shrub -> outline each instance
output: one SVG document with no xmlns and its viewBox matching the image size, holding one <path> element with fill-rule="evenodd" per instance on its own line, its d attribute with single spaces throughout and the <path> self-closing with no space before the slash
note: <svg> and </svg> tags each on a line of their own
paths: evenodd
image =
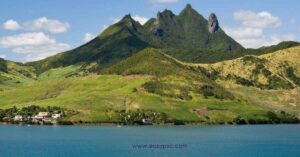
<svg viewBox="0 0 300 157">
<path fill-rule="evenodd" d="M 247 124 L 246 120 L 239 116 L 237 116 L 237 117 L 233 119 L 233 123 L 238 124 Z"/>
<path fill-rule="evenodd" d="M 4 59 L 0 58 L 0 71 L 5 72 L 9 71 L 8 70 L 6 62 Z"/>
<path fill-rule="evenodd" d="M 203 85 L 200 89 L 203 94 L 203 96 L 207 97 L 210 96 L 214 96 L 214 90 L 213 92 L 214 88 L 212 86 L 208 85 Z"/>
<path fill-rule="evenodd" d="M 276 89 L 280 88 L 285 89 L 292 89 L 293 87 L 293 85 L 289 82 L 280 78 L 280 77 L 276 75 L 271 75 L 273 76 L 269 76 L 268 79 L 268 85 L 266 87 L 269 89 Z"/>
<path fill-rule="evenodd" d="M 288 67 L 286 70 L 287 77 L 291 79 L 296 85 L 300 86 L 300 77 L 297 77 L 294 72 L 294 69 L 292 67 Z"/>
<path fill-rule="evenodd" d="M 254 86 L 254 85 L 253 81 L 245 79 L 246 78 L 238 77 L 237 75 L 236 79 L 236 83 L 239 84 L 246 86 Z"/>
<path fill-rule="evenodd" d="M 267 112 L 267 117 L 274 123 L 280 123 L 280 119 L 274 112 L 270 111 Z"/>
</svg>

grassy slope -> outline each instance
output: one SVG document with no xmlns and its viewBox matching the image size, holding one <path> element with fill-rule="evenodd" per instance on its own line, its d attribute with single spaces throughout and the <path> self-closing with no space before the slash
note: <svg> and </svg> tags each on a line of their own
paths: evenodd
<svg viewBox="0 0 300 157">
<path fill-rule="evenodd" d="M 14 106 L 21 107 L 30 105 L 51 106 L 57 106 L 77 111 L 79 113 L 66 119 L 74 121 L 105 122 L 113 122 L 117 120 L 116 116 L 114 111 L 122 109 L 151 109 L 160 112 L 165 112 L 170 118 L 185 121 L 193 121 L 209 123 L 222 122 L 228 122 L 239 116 L 246 119 L 267 119 L 266 112 L 270 109 L 283 110 L 300 114 L 299 103 L 300 98 L 298 85 L 286 74 L 287 67 L 292 67 L 295 77 L 300 76 L 299 61 L 299 57 L 300 47 L 296 47 L 270 54 L 266 54 L 261 56 L 247 57 L 218 63 L 211 65 L 205 65 L 183 64 L 164 54 L 166 50 L 146 49 L 125 60 L 108 68 L 100 72 L 107 75 L 92 75 L 84 76 L 85 72 L 81 70 L 88 70 L 89 66 L 73 65 L 49 70 L 43 73 L 36 79 L 33 68 L 12 62 L 7 62 L 8 72 L 0 72 L 1 76 L 9 79 L 1 82 L 0 87 L 0 108 L 8 108 Z M 253 76 L 253 70 L 263 61 L 264 68 L 270 71 L 273 75 L 277 75 L 297 88 L 291 89 L 262 90 L 255 87 L 249 87 L 238 85 L 234 82 L 234 79 L 224 79 L 229 74 L 238 76 L 261 83 L 266 83 L 267 77 L 263 75 L 261 70 Z M 204 67 L 209 70 L 216 70 L 220 73 L 217 81 L 219 85 L 202 74 L 189 67 L 197 67 L 199 66 Z M 224 99 L 217 99 L 213 96 L 204 97 L 201 88 L 204 84 L 213 87 L 213 94 L 218 96 L 225 93 Z M 232 92 L 235 98 L 229 97 Z"/>
<path fill-rule="evenodd" d="M 136 75 L 151 75 L 156 77 L 144 86 L 147 91 L 161 95 L 178 98 L 185 99 L 191 99 L 192 97 L 196 97 L 204 95 L 209 94 L 204 92 L 210 92 L 210 95 L 220 98 L 228 98 L 232 100 L 233 96 L 221 87 L 205 76 L 190 69 L 179 62 L 165 55 L 163 50 L 154 49 L 148 48 L 150 49 L 145 49 L 137 54 L 109 68 L 103 70 L 104 74 L 109 73 L 107 74 Z M 204 86 L 212 89 L 208 91 L 206 91 L 203 89 Z"/>
<path fill-rule="evenodd" d="M 166 114 L 174 119 L 189 121 L 194 121 L 223 122 L 230 121 L 239 115 L 246 118 L 265 118 L 266 110 L 259 106 L 243 102 L 228 100 L 220 100 L 212 98 L 208 99 L 201 98 L 199 97 L 189 101 L 170 98 L 148 93 L 144 91 L 134 92 L 133 89 L 139 87 L 150 79 L 148 76 L 124 76 L 124 77 L 115 75 L 89 75 L 91 76 L 84 77 L 61 79 L 42 80 L 32 83 L 32 82 L 16 89 L 8 89 L 0 92 L 0 96 L 1 100 L 0 104 L 1 108 L 6 108 L 14 106 L 21 107 L 30 105 L 51 106 L 57 106 L 77 111 L 80 113 L 67 119 L 69 120 L 76 121 L 111 122 L 116 121 L 116 116 L 113 110 L 128 109 L 152 109 L 156 111 L 168 113 Z M 209 112 L 204 115 L 199 115 L 192 113 L 192 109 L 201 109 L 205 107 L 209 108 Z M 210 117 L 209 121 L 205 116 Z"/>
<path fill-rule="evenodd" d="M 166 49 L 165 53 L 175 58 L 184 62 L 193 63 L 205 63 L 203 64 L 210 63 L 215 63 L 223 61 L 235 59 L 241 57 L 248 55 L 261 55 L 275 52 L 276 51 L 285 49 L 298 46 L 300 45 L 298 42 L 288 41 L 284 42 L 282 42 L 276 45 L 269 46 L 256 49 L 244 49 L 236 53 L 224 51 L 217 51 L 209 49 L 182 49 L 178 48 L 178 49 L 174 48 L 170 48 Z"/>
<path fill-rule="evenodd" d="M 284 110 L 290 112 L 295 112 L 300 115 L 300 87 L 296 80 L 300 78 L 300 46 L 282 50 L 269 54 L 262 55 L 258 57 L 253 56 L 251 57 L 245 57 L 233 60 L 226 61 L 214 64 L 198 65 L 192 65 L 195 66 L 200 66 L 204 67 L 209 70 L 215 70 L 219 72 L 218 80 L 220 84 L 227 88 L 231 92 L 241 96 L 249 101 L 249 102 L 259 104 L 268 108 L 279 110 Z M 269 78 L 275 75 L 282 79 L 285 82 L 289 82 L 294 87 L 288 88 L 284 88 L 284 86 L 275 86 L 274 85 L 275 89 L 261 89 L 256 87 L 249 87 L 245 86 L 237 85 L 234 77 L 226 78 L 229 74 L 241 77 L 254 82 L 254 86 L 258 84 L 269 84 Z M 292 68 L 294 73 L 295 77 L 294 79 L 287 75 L 287 68 Z M 263 72 L 263 68 L 270 72 L 270 75 L 266 76 Z M 257 66 L 261 64 L 264 66 L 259 66 L 261 70 L 257 70 Z"/>
<path fill-rule="evenodd" d="M 20 63 L 16 63 L 11 61 L 5 61 L 5 67 L 6 67 L 4 71 L 0 71 L 0 90 L 3 88 L 7 88 L 16 87 L 22 85 L 23 83 L 33 81 L 36 77 L 34 68 L 29 66 L 26 66 Z"/>
<path fill-rule="evenodd" d="M 124 61 L 109 69 L 107 69 L 102 73 L 116 73 L 125 75 L 127 76 L 113 75 L 93 75 L 74 77 L 66 77 L 73 71 L 79 70 L 77 66 L 72 66 L 64 68 L 53 69 L 44 73 L 35 81 L 29 81 L 16 88 L 0 90 L 0 108 L 8 108 L 13 106 L 22 107 L 30 105 L 49 106 L 57 106 L 76 111 L 79 113 L 66 119 L 76 122 L 80 121 L 97 122 L 113 122 L 117 121 L 115 110 L 120 110 L 149 109 L 165 113 L 172 119 L 187 121 L 210 123 L 216 123 L 229 122 L 239 116 L 245 119 L 267 119 L 266 114 L 268 110 L 258 105 L 252 103 L 248 103 L 238 98 L 232 99 L 217 99 L 213 97 L 204 98 L 198 91 L 193 90 L 189 93 L 193 98 L 188 100 L 168 95 L 169 93 L 180 94 L 180 90 L 192 87 L 199 84 L 208 84 L 216 88 L 224 89 L 203 76 L 197 76 L 193 71 L 189 70 L 184 66 L 162 54 L 159 50 L 147 49 Z M 162 91 L 168 93 L 165 96 L 160 93 L 150 93 L 145 91 L 144 85 L 152 81 L 157 81 L 165 85 Z"/>
</svg>

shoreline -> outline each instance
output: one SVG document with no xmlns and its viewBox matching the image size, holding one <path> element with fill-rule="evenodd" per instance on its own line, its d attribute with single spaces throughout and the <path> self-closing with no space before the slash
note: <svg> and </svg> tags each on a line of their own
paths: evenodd
<svg viewBox="0 0 300 157">
<path fill-rule="evenodd" d="M 39 124 L 21 123 L 12 123 L 0 122 L 0 126 L 122 126 L 120 127 L 127 126 L 211 126 L 215 125 L 224 126 L 236 126 L 255 125 L 299 125 L 300 123 L 300 122 L 294 123 L 266 123 L 248 124 L 250 123 L 244 124 L 238 124 L 230 123 L 232 124 L 226 123 L 190 123 L 176 124 L 172 123 L 156 124 L 129 124 L 111 123 L 81 123 L 63 124 Z"/>
</svg>

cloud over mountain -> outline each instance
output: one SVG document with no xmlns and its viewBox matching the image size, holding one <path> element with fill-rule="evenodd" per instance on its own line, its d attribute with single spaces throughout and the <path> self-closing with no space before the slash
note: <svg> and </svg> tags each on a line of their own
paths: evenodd
<svg viewBox="0 0 300 157">
<path fill-rule="evenodd" d="M 65 51 L 71 48 L 71 46 L 67 44 L 63 43 L 59 43 L 54 39 L 42 32 L 35 32 L 31 33 L 24 33 L 16 35 L 8 36 L 0 38 L 0 47 L 5 48 L 11 48 L 13 53 L 16 53 L 25 54 L 24 62 L 25 61 L 32 61 L 42 59 L 60 52 Z"/>
<path fill-rule="evenodd" d="M 265 11 L 259 12 L 248 11 L 242 10 L 240 10 L 233 13 L 233 19 L 238 22 L 242 25 L 239 27 L 228 28 L 224 28 L 225 32 L 231 36 L 240 43 L 244 46 L 248 48 L 257 48 L 263 46 L 268 46 L 272 45 L 277 44 L 280 42 L 285 41 L 295 40 L 295 36 L 292 34 L 266 34 L 265 31 L 267 29 L 275 29 L 281 26 L 282 24 L 281 19 L 278 17 L 273 15 L 269 12 Z"/>
<path fill-rule="evenodd" d="M 281 26 L 281 21 L 279 18 L 279 17 L 274 16 L 270 13 L 266 11 L 258 12 L 258 13 L 251 11 L 240 10 L 233 13 L 233 15 L 235 20 L 241 22 L 243 26 L 247 27 L 256 28 L 274 27 L 278 27 Z"/>
<path fill-rule="evenodd" d="M 83 41 L 86 42 L 90 41 L 91 40 L 95 37 L 93 34 L 89 33 L 85 33 L 84 36 Z"/>
<path fill-rule="evenodd" d="M 54 19 L 49 19 L 47 17 L 43 17 L 30 21 L 24 22 L 20 24 L 16 21 L 11 19 L 11 20 L 6 21 L 3 25 L 3 28 L 9 30 L 15 30 L 20 29 L 33 31 L 40 30 L 47 31 L 53 33 L 62 33 L 67 32 L 70 26 L 71 25 L 67 22 L 62 22 L 58 20 Z"/>
</svg>

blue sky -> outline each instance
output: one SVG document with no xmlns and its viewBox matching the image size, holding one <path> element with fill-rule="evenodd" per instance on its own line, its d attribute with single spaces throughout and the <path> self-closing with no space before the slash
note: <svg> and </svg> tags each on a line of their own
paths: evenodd
<svg viewBox="0 0 300 157">
<path fill-rule="evenodd" d="M 299 5 L 297 0 L 198 0 L 97 0 L 53 0 L 49 1 L 31 0 L 11 0 L 9 1 L 0 1 L 0 56 L 10 60 L 25 62 L 41 59 L 63 51 L 78 47 L 100 33 L 107 26 L 112 24 L 129 12 L 138 21 L 143 22 L 152 17 L 156 16 L 157 12 L 167 8 L 177 14 L 189 3 L 201 14 L 207 18 L 211 12 L 215 12 L 219 20 L 221 27 L 230 35 L 245 47 L 259 47 L 265 45 L 271 45 L 286 40 L 291 40 L 300 41 L 300 14 Z"/>
</svg>

